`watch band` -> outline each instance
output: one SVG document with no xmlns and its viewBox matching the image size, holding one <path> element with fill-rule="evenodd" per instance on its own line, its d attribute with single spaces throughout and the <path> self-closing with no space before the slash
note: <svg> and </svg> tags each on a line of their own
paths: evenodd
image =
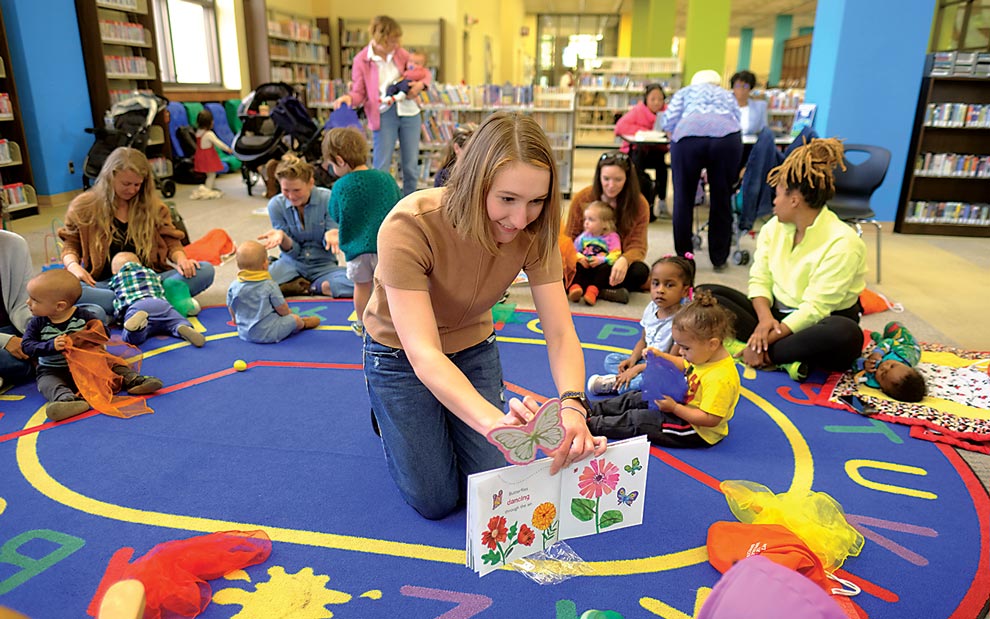
<svg viewBox="0 0 990 619">
<path fill-rule="evenodd" d="M 582 391 L 569 390 L 564 392 L 560 394 L 558 399 L 562 400 L 567 399 L 576 399 L 582 401 L 586 399 L 586 394 Z"/>
</svg>

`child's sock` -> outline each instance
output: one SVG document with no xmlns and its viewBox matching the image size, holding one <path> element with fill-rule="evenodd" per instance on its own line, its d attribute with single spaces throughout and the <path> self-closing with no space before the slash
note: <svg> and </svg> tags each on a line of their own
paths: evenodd
<svg viewBox="0 0 990 619">
<path fill-rule="evenodd" d="M 143 310 L 137 311 L 125 321 L 123 326 L 126 331 L 139 331 L 145 328 L 148 323 L 148 312 Z"/>
<path fill-rule="evenodd" d="M 580 301 L 584 293 L 583 289 L 578 284 L 573 284 L 568 291 L 568 298 L 570 302 L 577 303 Z"/>
<path fill-rule="evenodd" d="M 215 190 L 215 182 L 217 175 L 214 171 L 210 173 L 207 173 L 205 182 L 204 184 L 207 189 L 211 191 Z"/>
<path fill-rule="evenodd" d="M 92 407 L 84 400 L 74 396 L 72 399 L 50 402 L 46 407 L 46 416 L 53 421 L 59 421 L 84 413 Z"/>
<path fill-rule="evenodd" d="M 592 285 L 587 287 L 582 298 L 585 303 L 590 306 L 594 306 L 596 304 L 599 292 L 599 289 L 595 286 Z"/>
<path fill-rule="evenodd" d="M 204 335 L 189 325 L 180 325 L 177 329 L 178 336 L 198 348 L 203 346 L 206 340 Z"/>
</svg>

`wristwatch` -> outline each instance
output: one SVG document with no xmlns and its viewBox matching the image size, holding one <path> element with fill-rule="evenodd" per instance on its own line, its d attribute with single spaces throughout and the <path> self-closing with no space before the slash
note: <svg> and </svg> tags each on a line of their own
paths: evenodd
<svg viewBox="0 0 990 619">
<path fill-rule="evenodd" d="M 565 391 L 559 395 L 559 400 L 562 402 L 568 399 L 576 400 L 580 403 L 584 410 L 583 416 L 587 418 L 590 413 L 590 403 L 583 391 Z"/>
</svg>

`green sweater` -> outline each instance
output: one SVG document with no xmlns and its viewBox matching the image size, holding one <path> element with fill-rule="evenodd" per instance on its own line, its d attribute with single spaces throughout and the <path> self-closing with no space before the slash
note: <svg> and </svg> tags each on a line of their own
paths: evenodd
<svg viewBox="0 0 990 619">
<path fill-rule="evenodd" d="M 339 241 L 341 250 L 349 262 L 363 254 L 377 253 L 377 235 L 382 222 L 395 204 L 403 197 L 394 178 L 385 172 L 375 169 L 352 171 L 335 182 L 332 188 L 328 208 L 330 217 L 339 224 Z"/>
</svg>

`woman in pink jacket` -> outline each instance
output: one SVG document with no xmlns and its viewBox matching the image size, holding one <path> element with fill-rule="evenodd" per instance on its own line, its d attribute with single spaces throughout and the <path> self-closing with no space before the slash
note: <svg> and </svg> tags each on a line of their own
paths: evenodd
<svg viewBox="0 0 990 619">
<path fill-rule="evenodd" d="M 623 140 L 620 151 L 629 153 L 638 173 L 641 191 L 650 206 L 650 222 L 656 219 L 653 209 L 655 197 L 660 199 L 660 212 L 666 212 L 665 200 L 667 192 L 668 170 L 666 160 L 667 144 L 660 145 L 640 144 L 631 147 L 630 143 Z M 661 85 L 657 83 L 646 84 L 643 101 L 638 103 L 616 122 L 615 135 L 633 135 L 638 131 L 651 131 L 655 129 L 657 115 L 666 108 L 665 94 Z M 653 169 L 655 173 L 655 181 L 651 182 L 644 169 Z"/>
<path fill-rule="evenodd" d="M 401 80 L 408 66 L 410 53 L 400 46 L 402 28 L 393 18 L 386 16 L 375 16 L 369 25 L 370 44 L 353 58 L 351 91 L 334 101 L 334 109 L 345 103 L 354 108 L 363 106 L 368 125 L 373 134 L 373 168 L 388 172 L 391 166 L 395 144 L 399 141 L 403 194 L 407 195 L 417 189 L 419 144 L 421 128 L 420 109 L 415 99 L 431 80 L 411 81 L 407 98 L 379 110 L 388 85 Z"/>
</svg>

